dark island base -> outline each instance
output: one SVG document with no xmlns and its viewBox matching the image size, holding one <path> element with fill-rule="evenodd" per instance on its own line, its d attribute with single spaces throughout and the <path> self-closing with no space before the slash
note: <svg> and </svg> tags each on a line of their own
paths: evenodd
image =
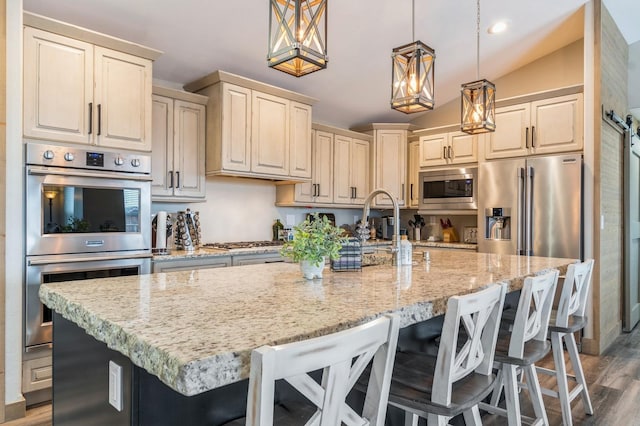
<svg viewBox="0 0 640 426">
<path fill-rule="evenodd" d="M 160 426 L 165 425 L 205 425 L 218 426 L 245 414 L 248 379 L 190 397 L 185 396 L 173 390 L 145 370 L 132 364 L 128 358 L 95 339 L 78 326 L 54 312 L 53 321 L 54 344 L 53 349 L 53 425 L 77 426 L 102 425 Z M 398 350 L 436 351 L 435 338 L 440 335 L 443 317 L 439 317 L 401 329 L 398 345 Z M 119 411 L 109 404 L 109 360 L 123 367 L 123 410 Z M 276 399 L 283 401 L 289 401 L 293 404 L 303 403 L 299 394 L 291 390 L 285 382 L 276 387 Z M 404 425 L 403 413 L 389 406 L 386 425 Z M 362 395 L 353 390 L 348 401 L 356 410 L 363 405 Z M 509 294 L 505 307 L 515 307 L 519 296 L 519 292 Z"/>
</svg>

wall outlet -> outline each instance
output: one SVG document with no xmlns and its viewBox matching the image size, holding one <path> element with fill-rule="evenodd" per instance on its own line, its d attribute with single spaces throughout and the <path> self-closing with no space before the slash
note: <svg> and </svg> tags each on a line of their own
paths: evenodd
<svg viewBox="0 0 640 426">
<path fill-rule="evenodd" d="M 109 361 L 109 404 L 113 406 L 116 410 L 121 411 L 123 410 L 123 390 L 122 385 L 123 377 L 122 366 L 119 365 L 112 361 Z"/>
<path fill-rule="evenodd" d="M 291 214 L 287 214 L 286 217 L 286 226 L 290 228 L 294 226 L 295 226 L 295 215 Z"/>
</svg>

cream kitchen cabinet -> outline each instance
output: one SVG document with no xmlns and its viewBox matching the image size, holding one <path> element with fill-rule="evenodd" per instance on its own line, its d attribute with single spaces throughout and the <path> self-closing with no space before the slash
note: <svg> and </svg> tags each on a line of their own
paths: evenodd
<svg viewBox="0 0 640 426">
<path fill-rule="evenodd" d="M 102 147 L 151 151 L 151 115 L 152 59 L 159 56 L 159 52 L 133 45 L 130 50 L 148 56 L 143 57 L 127 53 L 122 47 L 128 43 L 93 33 L 91 41 L 104 42 L 105 46 L 115 45 L 119 50 L 113 49 L 30 26 L 24 26 L 24 67 L 23 135 L 28 138 L 97 145 Z M 36 25 L 49 22 L 40 17 L 34 21 Z M 25 14 L 25 25 L 32 22 L 31 15 Z M 73 35 L 82 35 L 82 30 L 77 30 Z"/>
<path fill-rule="evenodd" d="M 153 103 L 152 188 L 152 201 L 204 201 L 205 193 L 205 106 L 208 100 L 205 96 L 159 87 L 154 87 Z"/>
<path fill-rule="evenodd" d="M 276 189 L 276 204 L 280 197 L 289 202 L 312 203 L 332 203 L 334 195 L 333 190 L 334 171 L 332 166 L 326 166 L 332 164 L 334 156 L 334 135 L 331 133 L 314 130 L 312 134 L 312 157 L 313 161 L 311 182 L 283 185 L 278 185 Z"/>
<path fill-rule="evenodd" d="M 420 167 L 443 166 L 478 162 L 478 136 L 456 131 L 436 134 L 420 137 Z"/>
<path fill-rule="evenodd" d="M 485 134 L 485 159 L 491 159 L 516 157 L 539 154 L 547 154 L 581 150 L 583 146 L 583 95 L 580 93 L 556 97 L 525 103 L 496 108 L 496 132 Z"/>
<path fill-rule="evenodd" d="M 207 269 L 224 267 L 228 267 L 232 266 L 232 260 L 230 255 L 218 256 L 202 256 L 191 258 L 181 258 L 177 256 L 173 259 L 163 260 L 157 259 L 153 259 L 152 264 L 152 269 L 153 273 L 183 271 L 189 271 L 201 269 Z"/>
<path fill-rule="evenodd" d="M 209 97 L 207 108 L 207 128 L 206 175 L 228 175 L 280 180 L 311 181 L 311 136 L 312 104 L 315 100 L 306 96 L 221 71 L 217 71 L 199 80 L 185 85 L 185 89 L 205 95 Z"/>
<path fill-rule="evenodd" d="M 420 140 L 417 140 L 409 142 L 408 153 L 408 183 L 409 187 L 407 201 L 407 206 L 411 208 L 418 208 L 419 204 L 419 178 L 421 154 L 421 144 Z"/>
<path fill-rule="evenodd" d="M 372 190 L 380 188 L 388 190 L 397 200 L 400 207 L 406 206 L 406 195 L 408 132 L 415 127 L 409 124 L 399 123 L 376 123 L 362 127 L 358 127 L 351 130 L 367 133 L 373 136 L 371 169 L 372 173 Z M 373 207 L 382 208 L 392 208 L 392 201 L 384 195 L 379 195 L 374 200 Z"/>
<path fill-rule="evenodd" d="M 369 181 L 370 169 L 370 144 L 368 141 L 336 134 L 334 142 L 334 161 L 333 165 L 334 175 L 334 203 L 339 204 L 354 204 L 363 205 L 366 198 L 370 191 Z"/>
</svg>

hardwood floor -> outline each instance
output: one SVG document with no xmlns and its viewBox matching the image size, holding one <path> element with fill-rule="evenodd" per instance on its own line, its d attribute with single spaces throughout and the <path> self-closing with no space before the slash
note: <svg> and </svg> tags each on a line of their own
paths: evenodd
<svg viewBox="0 0 640 426">
<path fill-rule="evenodd" d="M 578 398 L 572 403 L 572 413 L 575 425 L 620 426 L 640 426 L 640 331 L 637 327 L 632 333 L 620 335 L 609 349 L 601 356 L 580 355 L 587 380 L 594 412 L 594 416 L 589 416 L 584 413 L 582 401 Z M 7 426 L 44 426 L 51 425 L 51 404 L 45 404 L 28 409 L 26 418 L 3 423 Z M 561 425 L 562 421 L 559 403 L 556 399 L 545 396 L 544 402 L 551 425 Z M 507 421 L 504 417 L 483 415 L 483 424 L 489 426 L 506 425 Z M 524 390 L 521 394 L 522 411 L 526 414 L 532 414 L 527 394 Z M 540 375 L 541 385 L 552 388 L 553 378 Z M 550 353 L 541 365 L 552 368 L 553 362 Z"/>
</svg>

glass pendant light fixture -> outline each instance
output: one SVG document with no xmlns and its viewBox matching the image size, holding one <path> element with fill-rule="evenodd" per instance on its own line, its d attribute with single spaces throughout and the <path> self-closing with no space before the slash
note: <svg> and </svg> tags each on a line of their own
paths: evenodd
<svg viewBox="0 0 640 426">
<path fill-rule="evenodd" d="M 434 109 L 434 72 L 435 50 L 418 40 L 406 45 L 392 49 L 392 68 L 391 107 L 406 114 Z M 412 0 L 412 39 L 415 40 L 415 0 Z"/>
<path fill-rule="evenodd" d="M 480 42 L 480 0 L 477 0 L 477 4 L 476 51 L 476 76 L 477 80 L 472 82 L 461 85 L 461 130 L 469 134 L 475 134 L 495 131 L 495 85 L 488 80 L 479 78 L 480 58 L 479 60 Z"/>
<path fill-rule="evenodd" d="M 327 0 L 270 0 L 268 66 L 298 77 L 326 68 L 328 60 L 326 48 L 327 24 Z"/>
</svg>

